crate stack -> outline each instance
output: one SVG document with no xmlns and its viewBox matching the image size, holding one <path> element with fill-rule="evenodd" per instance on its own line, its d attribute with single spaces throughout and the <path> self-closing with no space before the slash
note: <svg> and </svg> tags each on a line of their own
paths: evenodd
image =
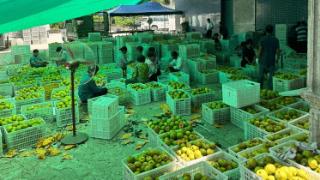
<svg viewBox="0 0 320 180">
<path fill-rule="evenodd" d="M 32 42 L 31 31 L 31 29 L 25 29 L 27 30 L 23 30 L 22 32 L 24 44 L 29 44 L 29 46 Z"/>
<path fill-rule="evenodd" d="M 86 44 L 85 42 L 84 51 L 84 59 L 95 63 L 98 63 L 98 44 L 94 42 L 87 42 Z"/>
<path fill-rule="evenodd" d="M 129 42 L 131 43 L 126 43 L 127 51 L 128 49 L 127 53 L 128 61 L 135 61 L 137 60 L 137 56 L 138 56 L 136 48 L 142 44 L 135 42 Z"/>
<path fill-rule="evenodd" d="M 125 110 L 123 106 L 119 106 L 119 99 L 117 96 L 111 95 L 104 95 L 106 96 L 101 96 L 96 98 L 90 99 L 88 103 L 88 109 L 90 121 L 89 127 L 90 137 L 108 140 L 112 139 L 124 126 L 126 124 L 124 114 L 124 110 Z"/>
<path fill-rule="evenodd" d="M 201 52 L 206 53 L 208 53 L 213 54 L 215 50 L 215 44 L 213 40 L 201 40 L 199 41 L 200 45 Z"/>
<path fill-rule="evenodd" d="M 170 43 L 169 42 L 165 43 L 162 43 L 161 46 L 161 57 L 164 58 L 170 58 L 171 56 L 171 52 L 173 51 L 177 51 L 178 53 L 179 49 L 179 48 L 178 44 L 174 43 Z"/>
<path fill-rule="evenodd" d="M 99 57 L 98 63 L 101 64 L 113 63 L 114 61 L 114 54 L 113 49 L 114 47 L 112 42 L 99 42 L 98 45 L 98 59 Z"/>
<path fill-rule="evenodd" d="M 47 34 L 46 27 L 44 26 L 39 26 L 41 27 L 36 27 L 31 29 L 31 36 L 32 44 L 42 44 L 47 43 Z"/>
<path fill-rule="evenodd" d="M 62 46 L 62 44 L 60 43 L 52 43 L 48 44 L 48 49 L 49 57 L 51 61 L 58 57 L 58 53 L 56 51 L 57 48 Z"/>
<path fill-rule="evenodd" d="M 74 59 L 83 59 L 84 57 L 85 51 L 85 47 L 83 43 L 76 42 L 73 42 L 69 43 L 65 43 L 64 46 L 66 50 L 67 48 L 67 52 L 71 55 L 71 52 Z"/>
<path fill-rule="evenodd" d="M 184 45 L 179 45 L 179 56 L 184 60 L 191 59 L 189 58 L 199 57 L 200 55 L 200 45 L 198 44 L 182 44 Z"/>
<path fill-rule="evenodd" d="M 191 97 L 186 91 L 182 90 L 175 90 L 171 91 L 168 91 L 166 95 L 166 102 L 169 106 L 170 109 L 174 115 L 190 115 L 191 113 Z M 185 94 L 186 96 L 185 98 L 175 97 L 171 96 L 170 93 L 175 91 L 180 94 Z"/>
<path fill-rule="evenodd" d="M 135 84 L 131 84 L 127 86 L 127 88 L 130 98 L 131 102 L 135 105 L 142 105 L 151 103 L 151 88 L 144 84 L 137 83 Z"/>
<path fill-rule="evenodd" d="M 280 47 L 281 49 L 287 46 L 288 42 L 287 40 L 287 36 L 288 26 L 285 24 L 276 24 L 275 27 L 275 36 L 279 39 Z"/>
</svg>

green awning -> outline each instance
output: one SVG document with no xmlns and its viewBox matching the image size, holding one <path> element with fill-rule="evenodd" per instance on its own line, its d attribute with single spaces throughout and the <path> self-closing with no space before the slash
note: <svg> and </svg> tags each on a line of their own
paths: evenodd
<svg viewBox="0 0 320 180">
<path fill-rule="evenodd" d="M 37 26 L 55 23 L 87 15 L 92 14 L 96 12 L 108 9 L 121 5 L 130 5 L 137 4 L 141 0 L 39 0 L 0 0 L 0 33 L 13 32 Z"/>
</svg>

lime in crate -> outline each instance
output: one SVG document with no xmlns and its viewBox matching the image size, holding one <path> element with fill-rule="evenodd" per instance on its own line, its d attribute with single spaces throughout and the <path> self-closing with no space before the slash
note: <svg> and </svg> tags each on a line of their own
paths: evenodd
<svg viewBox="0 0 320 180">
<path fill-rule="evenodd" d="M 261 89 L 260 92 L 260 99 L 265 101 L 269 101 L 279 97 L 280 96 L 278 92 L 266 89 Z"/>
<path fill-rule="evenodd" d="M 239 153 L 238 154 L 238 162 L 243 162 L 248 161 L 248 160 L 258 156 L 259 155 L 266 153 L 269 153 L 269 148 L 274 147 L 272 146 L 276 145 L 276 144 L 272 142 L 265 142 L 257 146 L 250 148 L 247 149 Z"/>
<path fill-rule="evenodd" d="M 260 116 L 262 117 L 257 117 L 253 119 L 248 120 L 245 124 L 244 132 L 245 138 L 246 139 L 251 139 L 257 137 L 264 138 L 266 135 L 281 131 L 282 130 L 286 128 L 286 124 L 281 122 L 279 122 L 269 117 L 265 116 Z"/>
<path fill-rule="evenodd" d="M 38 141 L 39 139 L 43 138 L 46 134 L 46 126 L 45 121 L 41 118 L 33 118 L 35 119 L 30 119 L 27 121 L 19 121 L 15 123 L 6 125 L 4 127 L 4 138 L 6 143 L 9 150 L 14 149 L 22 149 L 35 145 Z"/>
<path fill-rule="evenodd" d="M 269 112 L 269 110 L 265 108 L 258 105 L 253 105 L 249 106 L 241 108 L 237 108 L 231 107 L 230 109 L 231 119 L 230 119 L 233 124 L 242 129 L 244 129 L 245 124 L 247 120 L 263 115 Z"/>
<path fill-rule="evenodd" d="M 16 108 L 16 112 L 19 113 L 21 112 L 21 107 L 25 105 L 35 104 L 37 103 L 41 103 L 45 102 L 45 95 L 44 91 L 40 91 L 40 92 L 29 93 L 23 94 L 19 94 L 15 96 Z"/>
<path fill-rule="evenodd" d="M 218 83 L 219 73 L 219 72 L 213 69 L 208 69 L 210 70 L 200 70 L 200 71 L 196 73 L 196 81 L 201 84 L 204 85 L 212 84 L 217 83 Z"/>
<path fill-rule="evenodd" d="M 308 113 L 310 112 L 310 105 L 305 101 L 301 101 L 296 103 L 295 103 L 288 106 L 289 107 L 296 109 L 300 111 L 302 111 Z"/>
<path fill-rule="evenodd" d="M 281 159 L 283 158 L 283 154 L 287 152 L 289 148 L 293 148 L 297 150 L 296 154 L 297 154 L 295 158 L 293 159 L 286 159 L 286 163 L 287 162 L 292 166 L 299 168 L 301 172 L 297 173 L 305 176 L 302 178 L 306 179 L 315 180 L 320 179 L 320 175 L 318 172 L 318 164 L 320 163 L 319 158 L 320 154 L 317 152 L 309 150 L 306 150 L 300 149 L 297 141 L 288 141 L 286 142 L 278 145 L 270 149 L 272 155 L 277 157 L 277 158 Z M 305 159 L 309 159 L 307 161 L 303 160 Z"/>
<path fill-rule="evenodd" d="M 276 104 L 282 106 L 289 106 L 296 103 L 301 101 L 301 99 L 300 98 L 292 97 L 287 97 L 283 96 L 269 101 L 271 103 Z"/>
<path fill-rule="evenodd" d="M 100 119 L 98 118 L 94 118 L 90 120 L 89 127 L 89 133 L 90 137 L 96 138 L 109 140 L 115 137 L 119 132 L 126 124 L 127 122 L 125 118 L 125 109 L 123 106 L 119 106 L 117 113 L 116 113 L 110 118 L 105 119 L 105 118 Z"/>
<path fill-rule="evenodd" d="M 223 102 L 227 104 L 232 107 L 239 108 L 255 104 L 259 102 L 260 100 L 260 84 L 252 81 L 245 80 L 241 80 L 239 81 L 235 81 L 227 83 L 222 84 L 222 90 Z"/>
<path fill-rule="evenodd" d="M 239 157 L 239 153 L 240 153 L 250 148 L 252 148 L 261 144 L 265 142 L 265 140 L 261 138 L 257 138 L 259 137 L 255 138 L 254 138 L 240 143 L 236 145 L 232 146 L 228 148 L 228 152 L 233 156 L 238 158 Z"/>
<path fill-rule="evenodd" d="M 108 93 L 112 95 L 118 96 L 119 100 L 119 104 L 122 105 L 126 104 L 127 103 L 129 98 L 128 95 L 127 91 L 126 86 L 124 86 L 119 83 L 120 84 L 116 83 L 108 83 L 106 86 L 108 90 Z"/>
<path fill-rule="evenodd" d="M 165 180 L 184 179 L 188 179 L 192 180 L 201 179 L 223 180 L 227 180 L 229 178 L 228 177 L 224 175 L 224 174 L 213 168 L 206 162 L 204 161 L 198 163 L 183 167 L 177 170 L 170 173 L 168 173 L 162 176 L 160 176 L 159 180 Z"/>
<path fill-rule="evenodd" d="M 164 174 L 175 170 L 176 168 L 176 164 L 173 156 L 169 154 L 162 148 L 158 148 L 156 149 L 148 149 L 138 154 L 131 156 L 130 156 L 122 161 L 124 168 L 124 178 L 122 179 L 131 180 L 143 180 L 146 178 L 156 178 L 163 175 Z M 153 161 L 154 163 L 149 163 L 146 166 L 144 162 L 150 162 L 148 161 Z"/>
<path fill-rule="evenodd" d="M 310 127 L 310 116 L 311 115 L 307 114 L 301 117 L 297 118 L 297 119 L 290 122 L 289 123 L 289 127 L 298 131 L 302 132 L 309 133 L 311 132 Z"/>
<path fill-rule="evenodd" d="M 211 102 L 202 104 L 202 118 L 203 120 L 211 125 L 214 125 L 215 123 L 224 124 L 228 121 L 230 120 L 230 107 L 222 102 L 223 101 L 214 101 L 216 102 Z"/>
<path fill-rule="evenodd" d="M 191 113 L 191 98 L 189 94 L 185 91 L 181 90 L 174 90 L 172 91 L 168 91 L 166 95 L 166 103 L 169 105 L 170 109 L 174 115 L 190 115 Z"/>
<path fill-rule="evenodd" d="M 278 132 L 271 134 L 265 136 L 264 139 L 269 142 L 270 142 L 279 143 L 277 144 L 282 143 L 288 141 L 288 140 L 293 138 L 296 135 L 300 133 L 298 130 L 290 127 L 287 128 L 282 130 Z"/>
<path fill-rule="evenodd" d="M 187 85 L 190 85 L 190 75 L 186 73 L 182 72 L 172 72 L 174 73 L 169 73 L 169 78 L 172 82 L 173 81 L 181 82 Z"/>
<path fill-rule="evenodd" d="M 189 91 L 191 90 L 190 86 L 185 84 L 185 83 L 177 81 L 169 81 L 168 84 L 168 91 L 175 90 L 180 90 L 178 89 L 182 90 Z"/>
<path fill-rule="evenodd" d="M 150 86 L 151 92 L 151 97 L 152 101 L 157 102 L 157 101 L 161 101 L 165 100 L 166 94 L 166 87 L 167 89 L 166 85 L 156 82 L 151 82 L 146 84 L 149 88 Z"/>
<path fill-rule="evenodd" d="M 303 88 L 304 86 L 304 80 L 300 77 L 294 74 L 290 73 L 285 73 L 281 72 L 276 74 L 273 76 L 273 90 L 276 91 L 281 92 L 293 90 Z"/>
<path fill-rule="evenodd" d="M 196 108 L 200 108 L 204 102 L 205 103 L 210 102 L 216 100 L 215 96 L 215 92 L 211 89 L 207 88 L 194 88 L 196 89 L 192 89 L 191 92 L 192 107 Z"/>
<path fill-rule="evenodd" d="M 25 115 L 28 119 L 39 117 L 43 118 L 46 122 L 51 122 L 53 121 L 55 117 L 54 116 L 54 107 L 53 102 L 49 101 L 49 102 L 38 103 L 29 105 L 22 106 L 21 109 L 21 114 Z"/>
<path fill-rule="evenodd" d="M 190 44 L 183 44 L 179 45 L 179 56 L 184 60 L 195 57 L 199 57 L 200 55 L 200 45 L 198 44 L 192 44 L 188 43 Z"/>
<path fill-rule="evenodd" d="M 206 160 L 212 167 L 213 169 L 217 170 L 227 176 L 229 180 L 236 180 L 240 179 L 240 169 L 238 161 L 237 163 L 237 158 L 223 151 L 221 151 L 211 155 L 210 154 Z"/>
<path fill-rule="evenodd" d="M 280 122 L 288 124 L 289 123 L 301 117 L 306 114 L 305 112 L 293 109 L 288 107 L 285 107 L 281 109 L 268 114 L 268 116 Z"/>
<path fill-rule="evenodd" d="M 66 99 L 54 102 L 54 112 L 56 119 L 56 123 L 57 127 L 61 128 L 66 126 L 72 124 L 72 112 L 71 103 L 71 99 L 72 98 L 68 97 Z M 78 104 L 76 101 L 75 103 L 75 113 L 76 123 L 80 123 L 79 122 L 80 117 Z"/>
<path fill-rule="evenodd" d="M 0 99 L 0 117 L 4 117 L 14 115 L 12 114 L 16 114 L 16 111 L 15 102 L 13 98 L 8 98 L 4 99 Z"/>
<path fill-rule="evenodd" d="M 137 84 L 131 84 L 127 86 L 127 90 L 129 94 L 131 102 L 135 105 L 142 105 L 146 104 L 151 103 L 151 89 L 147 85 L 139 83 L 135 83 Z"/>
<path fill-rule="evenodd" d="M 272 102 L 273 101 L 268 101 L 262 100 L 261 102 L 256 105 L 258 105 L 265 108 L 266 109 L 267 109 L 271 112 L 278 110 L 284 107 L 280 105 Z"/>
</svg>

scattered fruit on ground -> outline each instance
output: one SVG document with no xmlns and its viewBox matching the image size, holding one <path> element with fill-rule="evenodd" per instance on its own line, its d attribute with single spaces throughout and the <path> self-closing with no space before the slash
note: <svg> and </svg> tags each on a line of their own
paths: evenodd
<svg viewBox="0 0 320 180">
<path fill-rule="evenodd" d="M 206 156 L 212 154 L 216 152 L 216 145 L 212 143 L 209 143 L 203 140 L 198 140 L 196 141 L 187 143 L 184 145 L 180 145 L 176 151 L 176 153 L 182 160 L 186 161 L 190 161 L 201 158 L 201 157 Z"/>
<path fill-rule="evenodd" d="M 172 130 L 184 129 L 185 128 L 189 130 L 192 130 L 192 126 L 185 120 L 183 119 L 179 116 L 173 116 L 169 118 L 163 118 L 156 120 L 150 121 L 148 124 L 149 127 L 153 129 L 156 133 L 161 134 L 168 132 Z"/>
<path fill-rule="evenodd" d="M 152 149 L 144 152 L 135 157 L 131 156 L 128 157 L 126 162 L 127 162 L 128 167 L 130 168 L 133 173 L 138 174 L 157 168 L 169 163 L 173 160 L 168 154 L 159 150 L 153 149 Z"/>
<path fill-rule="evenodd" d="M 273 76 L 279 79 L 286 80 L 292 80 L 297 79 L 300 77 L 296 75 L 291 73 L 285 73 L 279 72 L 277 73 Z"/>
<path fill-rule="evenodd" d="M 238 163 L 230 159 L 222 157 L 212 160 L 208 160 L 209 164 L 215 168 L 216 169 L 223 173 L 227 171 L 229 171 L 238 167 Z"/>
<path fill-rule="evenodd" d="M 260 91 L 260 95 L 261 99 L 268 100 L 269 100 L 279 97 L 279 93 L 271 90 L 263 89 Z"/>
<path fill-rule="evenodd" d="M 32 118 L 34 119 L 30 119 L 26 121 L 18 121 L 14 122 L 11 124 L 5 126 L 5 128 L 7 131 L 9 133 L 24 129 L 31 127 L 37 126 L 44 123 L 43 119 L 39 118 Z"/>
<path fill-rule="evenodd" d="M 247 106 L 249 107 L 240 108 L 243 110 L 251 114 L 256 114 L 260 112 L 261 111 L 257 110 L 258 109 L 253 106 Z"/>
<path fill-rule="evenodd" d="M 14 104 L 11 102 L 7 100 L 1 100 L 0 103 L 0 111 L 13 109 L 14 108 Z"/>
<path fill-rule="evenodd" d="M 186 92 L 179 90 L 172 90 L 174 91 L 169 91 L 168 93 L 171 97 L 172 99 L 176 100 L 189 98 L 189 96 Z"/>
<path fill-rule="evenodd" d="M 183 89 L 188 87 L 183 83 L 182 83 L 175 81 L 171 81 L 168 83 L 169 84 L 167 85 L 173 89 Z"/>
<path fill-rule="evenodd" d="M 129 85 L 130 88 L 136 91 L 143 90 L 148 88 L 148 86 L 143 85 L 145 84 L 135 83 L 137 84 L 133 84 Z"/>
<path fill-rule="evenodd" d="M 15 123 L 16 122 L 23 121 L 26 119 L 21 115 L 11 115 L 13 116 L 5 117 L 0 117 L 0 126 L 3 126 L 9 124 Z"/>
<path fill-rule="evenodd" d="M 186 146 L 186 142 L 187 143 L 194 140 L 201 138 L 191 130 L 187 128 L 183 129 L 175 130 L 170 131 L 167 133 L 161 135 L 160 137 L 163 142 L 167 145 L 170 146 L 174 146 L 178 145 L 182 146 Z"/>
<path fill-rule="evenodd" d="M 285 97 L 283 96 L 278 98 L 271 102 L 273 103 L 280 104 L 278 105 L 286 106 L 297 102 L 298 100 L 296 98 L 292 97 Z"/>
<path fill-rule="evenodd" d="M 273 132 L 277 132 L 283 129 L 285 129 L 285 125 L 283 123 L 277 122 L 267 117 L 260 117 L 252 119 L 251 118 L 250 123 L 253 125 L 268 132 L 275 133 Z"/>
<path fill-rule="evenodd" d="M 268 140 L 275 142 L 277 141 L 293 135 L 297 133 L 298 132 L 296 132 L 291 129 L 287 129 L 286 131 L 276 133 L 266 137 Z"/>
<path fill-rule="evenodd" d="M 282 110 L 281 110 L 275 113 L 273 116 L 281 120 L 288 121 L 296 119 L 302 116 L 302 114 L 296 110 L 292 109 L 284 109 Z"/>
<path fill-rule="evenodd" d="M 245 150 L 249 148 L 254 147 L 262 143 L 263 143 L 263 141 L 259 139 L 253 139 L 246 141 L 239 144 L 234 147 L 231 148 L 232 151 L 236 153 L 240 152 L 241 151 Z"/>
<path fill-rule="evenodd" d="M 216 109 L 220 109 L 230 107 L 221 101 L 217 101 L 215 102 L 211 102 L 206 105 L 211 109 L 215 110 Z"/>
<path fill-rule="evenodd" d="M 194 95 L 202 94 L 209 93 L 211 90 L 208 88 L 195 88 L 197 89 L 192 89 L 192 90 L 191 94 Z"/>
<path fill-rule="evenodd" d="M 261 106 L 265 108 L 271 110 L 269 111 L 274 111 L 278 110 L 282 108 L 279 104 L 273 103 L 269 101 L 262 101 L 258 104 Z"/>
</svg>

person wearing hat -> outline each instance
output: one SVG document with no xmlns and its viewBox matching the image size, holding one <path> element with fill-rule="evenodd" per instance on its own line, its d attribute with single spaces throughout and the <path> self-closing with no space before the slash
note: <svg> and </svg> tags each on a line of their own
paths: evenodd
<svg viewBox="0 0 320 180">
<path fill-rule="evenodd" d="M 81 79 L 80 84 L 78 88 L 78 94 L 82 103 L 87 103 L 89 99 L 107 94 L 108 91 L 107 88 L 102 87 L 98 87 L 94 79 L 92 78 L 98 73 L 99 69 L 99 66 L 96 65 L 88 67 L 88 69 L 87 73 L 85 73 Z"/>
</svg>

